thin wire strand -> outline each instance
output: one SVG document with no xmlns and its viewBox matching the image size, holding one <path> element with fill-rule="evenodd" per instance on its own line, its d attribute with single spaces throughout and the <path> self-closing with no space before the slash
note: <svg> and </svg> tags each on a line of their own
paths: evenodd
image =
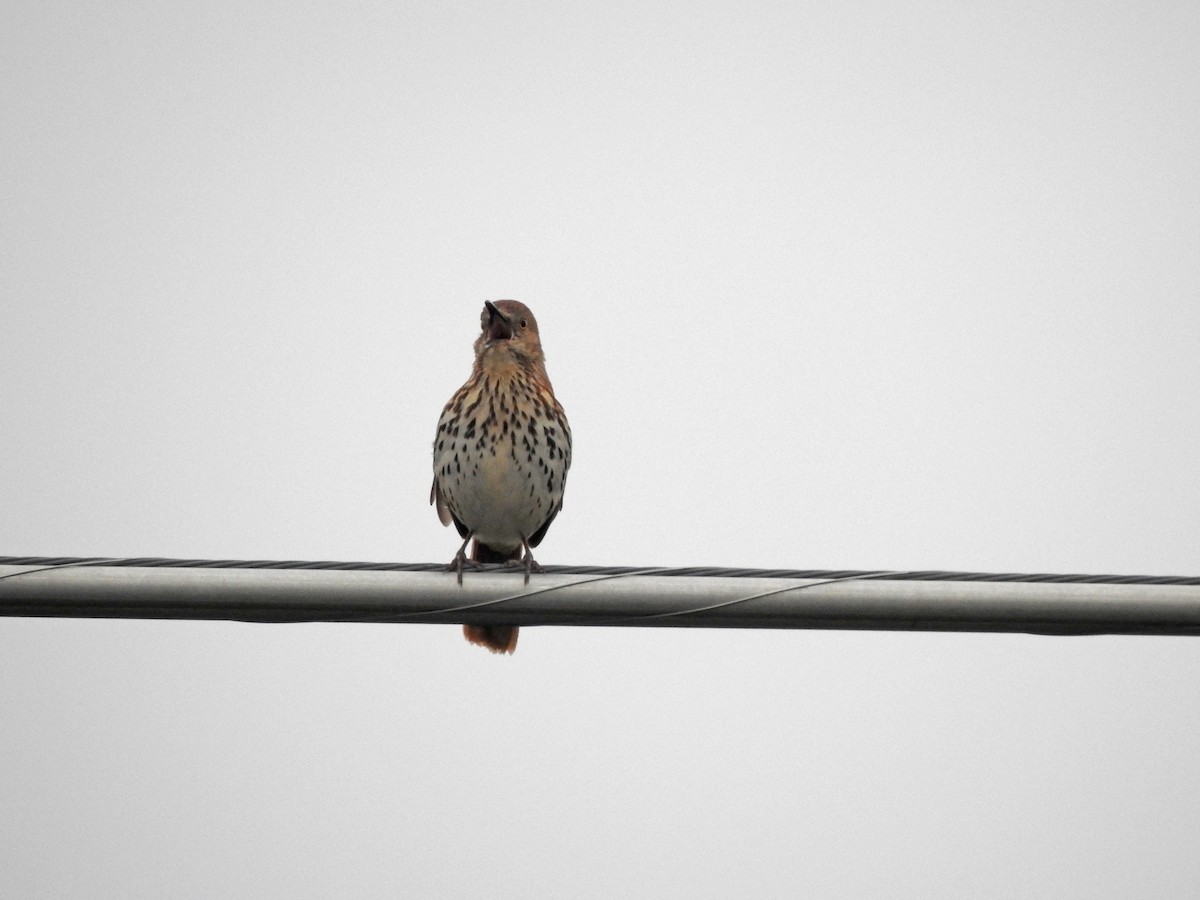
<svg viewBox="0 0 1200 900">
<path fill-rule="evenodd" d="M 82 566 L 266 569 L 342 570 L 361 571 L 412 571 L 437 572 L 446 570 L 445 565 L 434 563 L 390 563 L 368 562 L 175 559 L 154 557 L 130 558 L 15 557 L 0 556 L 0 565 L 37 566 L 38 570 Z M 664 567 L 650 568 L 558 565 L 544 567 L 547 574 L 598 576 L 621 576 L 653 573 L 665 577 L 685 577 L 829 579 L 880 578 L 875 570 L 761 569 L 705 567 L 676 568 Z M 890 580 L 1112 584 L 1200 585 L 1200 576 L 1180 576 L 987 573 L 925 570 L 921 571 L 889 571 L 885 577 Z M 499 570 L 504 566 L 483 564 L 479 571 Z M 0 576 L 10 578 L 33 573 L 29 571 Z"/>
<path fill-rule="evenodd" d="M 667 612 L 629 616 L 590 622 L 595 625 L 616 625 L 629 622 L 694 615 L 700 613 L 734 606 L 767 597 L 799 591 L 845 581 L 866 580 L 886 577 L 892 573 L 884 571 L 876 573 L 864 573 L 836 578 L 832 578 L 801 585 L 795 585 L 701 606 Z"/>
<path fill-rule="evenodd" d="M 47 565 L 18 572 L 9 573 L 5 575 L 0 575 L 0 580 L 15 578 L 40 572 L 61 569 L 114 564 L 114 560 L 102 558 L 93 558 L 51 565 Z M 0 565 L 8 564 L 5 557 L 0 557 Z"/>
</svg>

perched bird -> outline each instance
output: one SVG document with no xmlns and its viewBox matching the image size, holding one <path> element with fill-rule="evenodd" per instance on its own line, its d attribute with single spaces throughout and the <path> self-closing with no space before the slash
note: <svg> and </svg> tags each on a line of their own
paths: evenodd
<svg viewBox="0 0 1200 900">
<path fill-rule="evenodd" d="M 430 497 L 444 526 L 453 522 L 464 541 L 448 570 L 456 571 L 461 585 L 464 567 L 476 563 L 500 562 L 524 567 L 526 585 L 531 571 L 542 572 L 530 549 L 539 545 L 560 509 L 571 457 L 571 431 L 546 374 L 537 323 L 530 309 L 515 300 L 485 301 L 481 319 L 481 333 L 474 343 L 475 360 L 470 377 L 445 406 L 438 423 L 433 452 L 434 477 Z M 498 653 L 513 653 L 517 642 L 517 625 L 463 625 L 466 639 Z M 474 546 L 469 561 L 464 551 L 473 538 Z"/>
</svg>

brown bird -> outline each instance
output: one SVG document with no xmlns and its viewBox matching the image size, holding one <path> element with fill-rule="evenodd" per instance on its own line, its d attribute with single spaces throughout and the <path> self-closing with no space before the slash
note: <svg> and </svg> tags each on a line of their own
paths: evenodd
<svg viewBox="0 0 1200 900">
<path fill-rule="evenodd" d="M 482 330 L 474 345 L 475 358 L 471 376 L 446 405 L 439 420 L 433 450 L 434 475 L 431 499 L 444 526 L 453 522 L 464 541 L 447 570 L 456 571 L 461 585 L 464 566 L 495 562 L 524 567 L 526 585 L 531 571 L 542 572 L 530 549 L 539 545 L 560 509 L 571 457 L 571 431 L 546 374 L 537 323 L 530 309 L 515 300 L 485 301 L 481 319 Z M 466 639 L 498 653 L 513 653 L 518 639 L 517 625 L 463 625 Z M 473 538 L 474 546 L 469 561 L 464 552 Z"/>
</svg>

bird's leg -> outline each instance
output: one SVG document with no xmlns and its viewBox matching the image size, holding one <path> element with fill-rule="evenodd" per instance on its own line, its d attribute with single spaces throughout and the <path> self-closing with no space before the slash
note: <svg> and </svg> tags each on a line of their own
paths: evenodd
<svg viewBox="0 0 1200 900">
<path fill-rule="evenodd" d="M 473 536 L 469 534 L 460 547 L 455 557 L 447 567 L 445 571 L 450 572 L 457 572 L 457 583 L 461 586 L 463 582 L 463 572 L 466 566 L 478 568 L 479 564 L 475 561 L 468 558 L 465 553 L 466 548 Z"/>
<path fill-rule="evenodd" d="M 526 539 L 522 538 L 522 545 L 524 552 L 523 558 L 510 560 L 504 564 L 509 567 L 523 567 L 524 571 L 524 584 L 528 586 L 531 572 L 540 574 L 544 574 L 544 568 L 534 560 L 531 550 Z"/>
</svg>

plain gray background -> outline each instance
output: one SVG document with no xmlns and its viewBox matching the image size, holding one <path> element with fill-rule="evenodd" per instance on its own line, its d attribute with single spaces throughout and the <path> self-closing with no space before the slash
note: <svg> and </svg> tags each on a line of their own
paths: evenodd
<svg viewBox="0 0 1200 900">
<path fill-rule="evenodd" d="M 430 447 L 439 410 L 467 375 L 482 300 L 515 296 L 538 313 L 551 376 L 576 436 L 564 510 L 537 555 L 548 563 L 1200 574 L 1200 361 L 1200 8 L 1194 3 L 772 3 L 106 4 L 6 3 L 0 23 L 0 554 L 449 561 L 458 542 L 429 509 Z M 1188 639 L 527 628 L 513 659 L 468 647 L 456 627 L 0 620 L 0 895 L 18 897 L 638 896 L 1193 897 L 1200 891 L 1199 643 Z"/>
</svg>

